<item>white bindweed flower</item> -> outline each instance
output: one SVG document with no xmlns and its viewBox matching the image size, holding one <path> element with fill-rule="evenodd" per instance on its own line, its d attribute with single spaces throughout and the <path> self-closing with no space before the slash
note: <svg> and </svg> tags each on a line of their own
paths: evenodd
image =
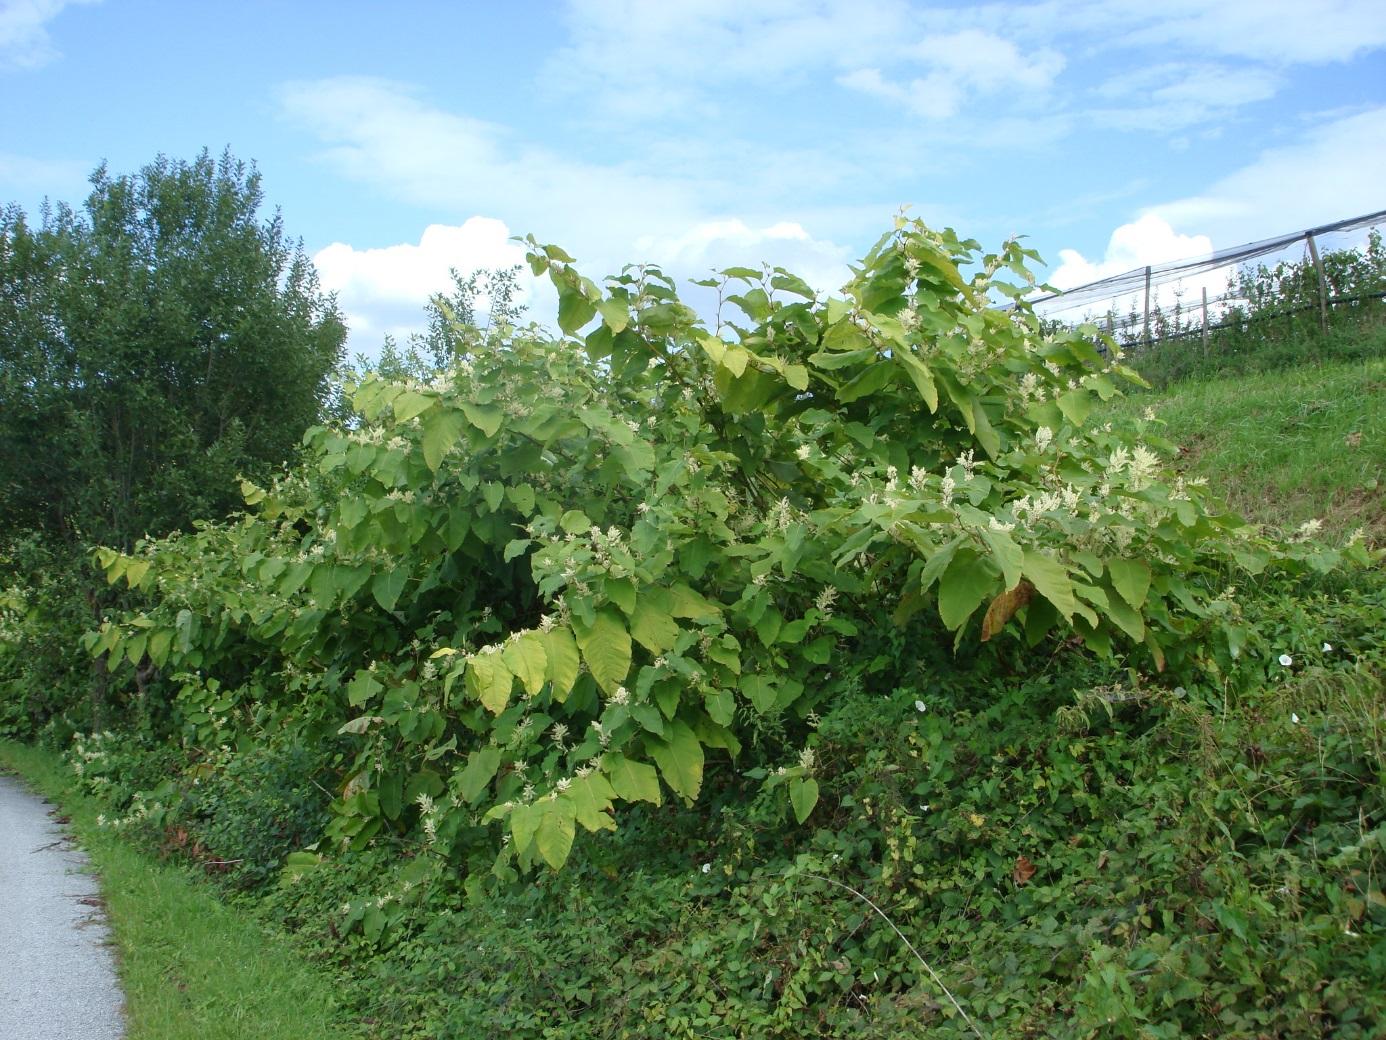
<svg viewBox="0 0 1386 1040">
<path fill-rule="evenodd" d="M 1278 659 L 1280 665 L 1287 668 L 1293 666 L 1293 659 L 1291 655 L 1287 654 L 1281 654 Z"/>
</svg>

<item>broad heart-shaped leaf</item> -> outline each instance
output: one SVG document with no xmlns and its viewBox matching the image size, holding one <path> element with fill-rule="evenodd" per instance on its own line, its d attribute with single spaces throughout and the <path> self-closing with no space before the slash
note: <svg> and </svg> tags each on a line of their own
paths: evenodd
<svg viewBox="0 0 1386 1040">
<path fill-rule="evenodd" d="M 1112 622 L 1135 642 L 1142 642 L 1145 637 L 1145 629 L 1144 620 L 1138 610 L 1132 607 L 1119 595 L 1108 595 L 1105 607 L 1100 608 Z"/>
<path fill-rule="evenodd" d="M 587 775 L 574 778 L 568 789 L 560 795 L 560 799 L 568 798 L 574 805 L 577 822 L 589 831 L 606 830 L 616 830 L 616 825 L 609 811 L 616 793 L 607 778 L 601 772 L 592 772 Z"/>
<path fill-rule="evenodd" d="M 503 417 L 503 412 L 498 406 L 486 404 L 479 404 L 471 402 L 462 402 L 460 406 L 467 420 L 474 426 L 479 429 L 488 437 L 493 437 L 499 430 Z"/>
<path fill-rule="evenodd" d="M 739 684 L 740 691 L 751 701 L 753 706 L 759 714 L 765 714 L 774 707 L 778 692 L 776 688 L 769 680 L 762 676 L 753 674 L 741 676 Z"/>
<path fill-rule="evenodd" d="M 648 738 L 648 748 L 667 784 L 677 793 L 690 800 L 695 799 L 700 789 L 703 775 L 704 753 L 701 743 L 691 728 L 681 720 L 675 720 L 666 727 L 665 738 Z"/>
<path fill-rule="evenodd" d="M 469 694 L 477 699 L 494 715 L 499 715 L 508 702 L 513 682 L 513 675 L 499 653 L 477 653 L 468 658 L 465 683 Z"/>
<path fill-rule="evenodd" d="M 991 551 L 991 559 L 1001 570 L 1005 589 L 1014 590 L 1020 581 L 1023 562 L 1023 552 L 1007 532 L 985 528 L 977 531 Z"/>
<path fill-rule="evenodd" d="M 679 635 L 680 630 L 670 611 L 670 595 L 666 589 L 655 587 L 647 587 L 640 590 L 635 610 L 631 619 L 631 634 L 637 642 L 656 655 L 662 654 L 672 648 Z"/>
<path fill-rule="evenodd" d="M 1151 572 L 1149 566 L 1142 561 L 1113 558 L 1106 561 L 1108 571 L 1114 588 L 1131 607 L 1139 610 L 1145 602 L 1151 580 Z"/>
<path fill-rule="evenodd" d="M 387 611 L 393 610 L 409 578 L 408 571 L 403 567 L 399 567 L 394 570 L 376 574 L 372 580 L 371 587 L 372 594 L 380 606 Z"/>
<path fill-rule="evenodd" d="M 985 598 L 995 592 L 996 576 L 990 563 L 970 549 L 965 548 L 959 550 L 940 579 L 938 597 L 940 617 L 951 632 L 960 629 Z"/>
<path fill-rule="evenodd" d="M 655 768 L 649 764 L 630 760 L 618 752 L 608 752 L 602 756 L 602 770 L 609 780 L 616 795 L 627 802 L 648 801 L 657 806 L 662 804 L 662 797 Z"/>
<path fill-rule="evenodd" d="M 544 860 L 555 870 L 561 868 L 570 854 L 575 835 L 575 807 L 571 800 L 559 797 L 541 801 L 542 813 L 534 838 L 537 849 Z"/>
<path fill-rule="evenodd" d="M 441 464 L 442 460 L 461 436 L 466 425 L 466 421 L 463 416 L 452 410 L 441 410 L 428 416 L 424 423 L 422 446 L 425 461 L 430 470 L 436 471 Z"/>
<path fill-rule="evenodd" d="M 535 631 L 527 631 L 508 642 L 502 653 L 506 665 L 520 681 L 530 696 L 537 695 L 547 679 L 547 641 L 542 633 Z"/>
<path fill-rule="evenodd" d="M 819 789 L 817 781 L 811 778 L 794 778 L 789 781 L 789 795 L 791 803 L 797 822 L 801 824 L 805 822 L 816 804 L 819 797 Z"/>
<path fill-rule="evenodd" d="M 669 608 L 672 615 L 677 618 L 692 619 L 705 619 L 720 615 L 722 609 L 685 584 L 679 583 L 672 586 L 669 590 L 670 599 Z"/>
<path fill-rule="evenodd" d="M 132 559 L 127 563 L 124 573 L 130 588 L 137 588 L 141 585 L 151 566 L 151 561 L 146 559 Z"/>
<path fill-rule="evenodd" d="M 459 780 L 459 792 L 467 803 L 474 804 L 495 775 L 500 765 L 501 758 L 499 749 L 488 747 L 473 752 L 469 755 L 466 767 L 462 770 Z"/>
<path fill-rule="evenodd" d="M 609 694 L 622 685 L 630 669 L 632 652 L 630 634 L 618 609 L 606 605 L 596 613 L 593 622 L 589 627 L 574 617 L 573 627 L 582 655 L 599 686 Z"/>
<path fill-rule="evenodd" d="M 932 413 L 938 410 L 938 392 L 932 375 L 925 363 L 902 348 L 895 356 L 909 376 Z"/>
<path fill-rule="evenodd" d="M 543 810 L 542 803 L 517 804 L 510 813 L 509 822 L 516 854 L 523 855 L 530 845 L 541 822 Z"/>
<path fill-rule="evenodd" d="M 559 328 L 566 334 L 572 335 L 588 323 L 597 312 L 597 306 L 578 289 L 564 286 L 560 288 L 558 315 Z"/>
<path fill-rule="evenodd" d="M 837 399 L 845 404 L 873 394 L 883 388 L 890 381 L 895 368 L 887 361 L 883 359 L 870 364 L 859 374 L 836 392 Z"/>
<path fill-rule="evenodd" d="M 1037 550 L 1026 550 L 1024 559 L 1023 574 L 1035 587 L 1036 591 L 1052 604 L 1066 619 L 1071 620 L 1078 608 L 1069 574 L 1061 562 Z"/>
<path fill-rule="evenodd" d="M 393 403 L 394 416 L 397 423 L 403 423 L 425 412 L 435 404 L 437 399 L 431 396 L 427 396 L 413 391 L 405 390 L 396 397 Z"/>
<path fill-rule="evenodd" d="M 564 627 L 556 627 L 543 634 L 546 641 L 546 675 L 551 684 L 553 699 L 560 704 L 564 702 L 571 691 L 579 673 L 580 663 L 578 650 L 571 631 Z"/>
</svg>

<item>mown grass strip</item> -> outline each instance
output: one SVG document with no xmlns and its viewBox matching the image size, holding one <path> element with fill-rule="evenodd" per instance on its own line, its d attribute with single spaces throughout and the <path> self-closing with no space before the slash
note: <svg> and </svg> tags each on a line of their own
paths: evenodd
<svg viewBox="0 0 1386 1040">
<path fill-rule="evenodd" d="M 1163 423 L 1160 433 L 1183 448 L 1179 467 L 1190 476 L 1206 476 L 1237 512 L 1253 521 L 1290 531 L 1314 517 L 1322 520 L 1326 534 L 1340 536 L 1362 526 L 1376 543 L 1386 542 L 1386 358 L 1333 364 L 1308 364 L 1288 370 L 1235 377 L 1185 381 L 1158 393 L 1137 395 L 1119 402 L 1114 412 L 1133 418 L 1150 406 Z"/>
<path fill-rule="evenodd" d="M 72 831 L 98 874 L 118 952 L 119 971 L 127 1002 L 128 1040 L 314 1040 L 356 1035 L 334 998 L 332 982 L 295 957 L 284 938 L 268 933 L 258 921 L 222 903 L 213 889 L 181 867 L 160 862 L 97 825 L 98 806 L 76 791 L 60 760 L 50 753 L 8 741 L 0 741 L 0 766 L 17 774 L 70 817 Z"/>
</svg>

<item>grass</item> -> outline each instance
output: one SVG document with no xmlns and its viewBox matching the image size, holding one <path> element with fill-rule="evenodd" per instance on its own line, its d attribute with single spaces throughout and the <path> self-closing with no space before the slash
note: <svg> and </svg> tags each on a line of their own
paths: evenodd
<svg viewBox="0 0 1386 1040">
<path fill-rule="evenodd" d="M 0 740 L 0 768 L 15 773 L 69 816 L 71 829 L 99 876 L 116 945 L 120 978 L 126 998 L 127 1040 L 322 1040 L 355 1035 L 335 999 L 332 982 L 296 958 L 285 937 L 269 934 L 257 920 L 221 902 L 217 892 L 185 869 L 156 860 L 96 825 L 97 805 L 76 791 L 58 757 L 46 751 Z"/>
<path fill-rule="evenodd" d="M 1360 361 L 1304 365 L 1280 371 L 1186 380 L 1158 392 L 1133 396 L 1118 403 L 1113 413 L 1135 419 L 1147 406 L 1154 409 L 1164 437 L 1180 446 L 1180 467 L 1190 476 L 1205 476 L 1246 519 L 1288 531 L 1315 517 L 1321 520 L 1328 537 L 1341 537 L 1362 526 L 1374 544 L 1386 543 L 1386 357 Z"/>
</svg>

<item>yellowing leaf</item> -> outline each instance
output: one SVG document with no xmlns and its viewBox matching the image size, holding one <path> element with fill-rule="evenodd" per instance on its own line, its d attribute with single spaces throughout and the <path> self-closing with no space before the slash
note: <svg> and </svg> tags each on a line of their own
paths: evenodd
<svg viewBox="0 0 1386 1040">
<path fill-rule="evenodd" d="M 674 646 L 680 630 L 670 611 L 670 595 L 664 588 L 648 587 L 640 591 L 635 610 L 631 619 L 631 636 L 654 655 L 662 654 Z"/>
<path fill-rule="evenodd" d="M 413 391 L 405 390 L 396 397 L 393 404 L 394 415 L 397 423 L 403 423 L 422 414 L 435 404 L 436 399 Z"/>
<path fill-rule="evenodd" d="M 568 857 L 575 837 L 575 807 L 569 799 L 543 799 L 540 804 L 543 808 L 539 823 L 534 838 L 537 849 L 544 860 L 555 870 L 561 868 Z"/>
<path fill-rule="evenodd" d="M 588 626 L 575 618 L 573 624 L 578 646 L 595 680 L 605 692 L 612 693 L 625 682 L 631 663 L 631 637 L 619 612 L 613 607 L 607 606 L 598 611 L 592 624 Z"/>
<path fill-rule="evenodd" d="M 506 666 L 519 679 L 530 696 L 537 695 L 546 681 L 547 663 L 546 640 L 541 632 L 529 631 L 521 634 L 506 644 L 502 656 Z"/>
<path fill-rule="evenodd" d="M 1020 582 L 1013 588 L 998 595 L 992 602 L 988 609 L 983 621 L 981 636 L 983 642 L 987 641 L 1004 627 L 1019 608 L 1028 603 L 1034 590 L 1028 582 Z"/>
<path fill-rule="evenodd" d="M 544 634 L 546 645 L 547 678 L 550 682 L 554 700 L 561 704 L 572 689 L 579 673 L 580 661 L 577 647 L 570 629 L 556 626 Z"/>
<path fill-rule="evenodd" d="M 468 693 L 479 701 L 494 715 L 498 715 L 508 704 L 514 677 L 498 652 L 473 654 L 468 660 L 465 683 Z"/>
<path fill-rule="evenodd" d="M 589 831 L 606 830 L 615 830 L 616 826 L 610 812 L 615 794 L 613 787 L 602 773 L 594 772 L 582 777 L 575 778 L 568 789 L 559 797 L 570 799 L 574 805 L 577 822 Z"/>
</svg>

